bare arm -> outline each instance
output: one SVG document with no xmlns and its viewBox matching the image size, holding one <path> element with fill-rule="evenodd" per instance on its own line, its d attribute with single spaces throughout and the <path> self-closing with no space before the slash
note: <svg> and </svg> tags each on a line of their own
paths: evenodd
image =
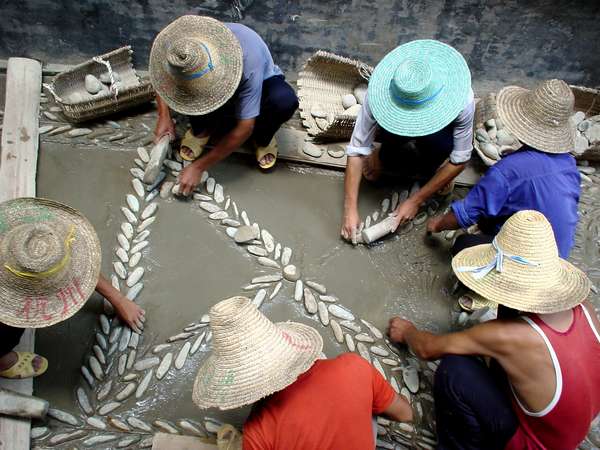
<svg viewBox="0 0 600 450">
<path fill-rule="evenodd" d="M 341 234 L 344 239 L 351 240 L 359 225 L 360 219 L 358 212 L 358 197 L 360 185 L 362 177 L 363 161 L 363 156 L 348 156 L 344 184 L 344 213 Z"/>
<path fill-rule="evenodd" d="M 409 321 L 396 317 L 391 319 L 389 332 L 392 342 L 407 344 L 420 359 L 434 360 L 448 354 L 461 355 L 471 355 L 488 356 L 500 360 L 514 348 L 515 341 L 521 333 L 525 323 L 517 320 L 495 320 L 483 323 L 463 331 L 441 335 L 437 335 L 424 331 L 420 331 Z"/>
<path fill-rule="evenodd" d="M 133 302 L 124 296 L 121 292 L 114 288 L 108 280 L 104 276 L 100 275 L 96 287 L 96 291 L 110 302 L 119 317 L 131 328 L 137 333 L 141 333 L 145 319 L 145 311 Z"/>
<path fill-rule="evenodd" d="M 211 152 L 198 159 L 193 163 L 181 171 L 179 179 L 180 187 L 180 193 L 184 195 L 188 195 L 194 190 L 200 179 L 202 172 L 208 169 L 231 154 L 235 150 L 241 146 L 252 134 L 256 120 L 255 119 L 245 119 L 239 120 L 235 127 L 221 139 Z"/>
<path fill-rule="evenodd" d="M 393 420 L 399 422 L 409 422 L 413 420 L 413 412 L 411 407 L 408 401 L 402 396 L 396 394 L 394 400 L 387 409 L 383 411 L 383 414 Z"/>
<path fill-rule="evenodd" d="M 427 231 L 434 233 L 438 233 L 445 230 L 455 230 L 461 228 L 454 213 L 451 209 L 450 211 L 445 214 L 433 217 L 428 221 L 427 227 Z"/>
<path fill-rule="evenodd" d="M 426 201 L 432 196 L 460 174 L 464 168 L 466 164 L 453 164 L 448 162 L 442 166 L 426 184 L 418 191 L 405 201 L 399 205 L 394 213 L 397 219 L 397 225 L 401 225 L 413 219 L 417 213 L 420 205 Z"/>
</svg>

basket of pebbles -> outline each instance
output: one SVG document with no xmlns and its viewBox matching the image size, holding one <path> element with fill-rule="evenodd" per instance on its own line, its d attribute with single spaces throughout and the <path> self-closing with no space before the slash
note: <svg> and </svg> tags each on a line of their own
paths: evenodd
<svg viewBox="0 0 600 450">
<path fill-rule="evenodd" d="M 132 59 L 133 51 L 129 45 L 95 57 L 59 74 L 48 84 L 43 85 L 53 96 L 58 105 L 62 108 L 64 116 L 72 122 L 81 122 L 91 120 L 142 104 L 153 99 L 154 93 L 149 80 L 140 78 L 133 66 Z"/>
<path fill-rule="evenodd" d="M 523 144 L 510 134 L 498 116 L 496 108 L 496 93 L 490 93 L 485 98 L 480 100 L 477 104 L 475 113 L 474 148 L 481 159 L 487 166 L 491 166 L 501 159 L 502 157 L 519 149 Z"/>
<path fill-rule="evenodd" d="M 351 136 L 358 114 L 367 91 L 367 82 L 373 70 L 372 66 L 367 65 L 362 62 L 324 51 L 317 51 L 306 63 L 299 75 L 298 83 L 298 94 L 300 106 L 300 114 L 304 126 L 308 129 L 308 133 L 315 141 L 326 142 L 348 140 Z"/>
<path fill-rule="evenodd" d="M 571 119 L 576 131 L 576 137 L 575 148 L 573 152 L 574 156 L 581 160 L 596 161 L 600 161 L 600 90 L 590 88 L 570 85 L 575 97 L 575 113 Z"/>
<path fill-rule="evenodd" d="M 478 102 L 475 114 L 474 148 L 484 163 L 489 167 L 506 155 L 519 149 L 522 144 L 505 129 L 497 114 L 496 105 L 496 94 L 491 92 L 488 96 Z M 600 161 L 600 91 L 586 87 L 570 86 L 574 94 L 575 102 L 574 106 L 575 114 L 570 118 L 576 133 L 575 147 L 570 151 L 578 160 Z"/>
</svg>

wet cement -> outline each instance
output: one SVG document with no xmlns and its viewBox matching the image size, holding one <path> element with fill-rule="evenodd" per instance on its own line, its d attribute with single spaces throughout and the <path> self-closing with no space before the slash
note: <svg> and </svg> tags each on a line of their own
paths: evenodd
<svg viewBox="0 0 600 450">
<path fill-rule="evenodd" d="M 390 314 L 401 314 L 430 329 L 446 330 L 449 324 L 449 300 L 444 290 L 448 271 L 446 252 L 431 251 L 423 242 L 424 226 L 372 248 L 350 246 L 339 239 L 342 205 L 343 176 L 339 173 L 283 164 L 268 175 L 257 171 L 250 159 L 236 156 L 220 164 L 211 173 L 250 218 L 272 233 L 276 241 L 293 249 L 292 263 L 300 268 L 304 277 L 321 283 L 357 316 L 371 321 L 383 329 Z M 148 352 L 151 346 L 162 342 L 208 311 L 211 305 L 229 296 L 244 294 L 243 288 L 255 276 L 274 271 L 260 266 L 224 233 L 225 227 L 209 222 L 206 213 L 189 202 L 172 199 L 159 201 L 159 210 L 141 264 L 146 268 L 145 287 L 138 299 L 149 315 L 139 352 Z M 64 202 L 82 211 L 96 227 L 102 243 L 104 274 L 111 273 L 119 225 L 124 219 L 119 209 L 125 202 L 125 194 L 132 191 L 129 170 L 136 155 L 133 151 L 95 150 L 90 146 L 60 145 L 42 142 L 38 181 L 38 194 Z M 36 394 L 48 399 L 52 405 L 78 414 L 74 391 L 81 384 L 80 367 L 89 355 L 101 305 L 101 298 L 95 294 L 78 314 L 64 323 L 39 331 L 36 350 L 50 359 L 48 374 L 36 380 Z M 167 375 L 163 381 L 152 386 L 141 401 L 129 400 L 123 409 L 147 419 L 199 418 L 203 416 L 191 403 L 191 390 L 196 371 L 209 350 L 204 345 L 202 350 L 191 358 L 183 369 Z M 318 319 L 307 316 L 301 304 L 293 302 L 293 284 L 286 282 L 277 297 L 263 306 L 263 311 L 274 321 L 292 320 L 311 324 L 323 333 L 327 357 L 347 350 L 335 342 L 329 328 L 322 327 Z M 378 188 L 365 184 L 361 198 L 361 211 L 364 216 L 378 209 L 382 198 L 390 195 L 389 188 Z M 217 417 L 241 424 L 247 411 L 241 410 L 230 414 L 214 413 Z"/>
</svg>

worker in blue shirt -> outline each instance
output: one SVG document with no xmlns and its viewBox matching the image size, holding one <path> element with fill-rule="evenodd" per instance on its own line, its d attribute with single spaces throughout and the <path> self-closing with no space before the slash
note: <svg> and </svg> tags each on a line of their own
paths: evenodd
<svg viewBox="0 0 600 450">
<path fill-rule="evenodd" d="M 551 223 L 561 258 L 567 258 L 573 246 L 578 217 L 577 206 L 580 194 L 580 176 L 573 157 L 569 153 L 574 147 L 574 132 L 568 120 L 573 113 L 574 97 L 568 85 L 563 81 L 554 79 L 542 82 L 533 91 L 511 85 L 501 90 L 497 98 L 498 115 L 507 130 L 524 144 L 517 152 L 507 155 L 490 168 L 464 199 L 453 202 L 449 213 L 429 219 L 427 230 L 434 233 L 478 224 L 482 234 L 476 235 L 461 235 L 454 244 L 453 255 L 467 247 L 491 242 L 505 221 L 516 212 L 523 210 L 536 210 L 544 214 Z"/>
</svg>

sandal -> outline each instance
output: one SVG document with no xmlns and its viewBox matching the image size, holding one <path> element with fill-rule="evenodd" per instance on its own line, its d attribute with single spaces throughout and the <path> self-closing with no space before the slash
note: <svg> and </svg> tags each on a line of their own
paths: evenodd
<svg viewBox="0 0 600 450">
<path fill-rule="evenodd" d="M 198 158 L 202 153 L 204 149 L 210 138 L 210 136 L 199 138 L 193 135 L 193 134 L 190 128 L 185 134 L 181 141 L 179 153 L 182 159 L 188 161 L 192 161 Z M 184 147 L 190 150 L 193 156 L 189 157 L 189 152 L 184 151 Z"/>
<path fill-rule="evenodd" d="M 236 428 L 229 424 L 225 424 L 218 430 L 217 437 L 217 444 L 218 450 L 242 450 L 242 435 Z"/>
<path fill-rule="evenodd" d="M 17 360 L 15 364 L 9 368 L 3 371 L 0 371 L 0 377 L 10 379 L 20 379 L 40 376 L 48 369 L 48 361 L 47 359 L 32 352 L 15 352 L 17 356 Z M 36 371 L 33 366 L 33 359 L 37 356 L 41 357 L 42 362 L 40 368 Z"/>
<path fill-rule="evenodd" d="M 497 303 L 486 299 L 478 294 L 474 292 L 470 292 L 463 295 L 458 299 L 458 303 L 461 308 L 467 312 L 471 312 L 482 309 L 486 307 L 494 311 L 497 307 Z"/>
<path fill-rule="evenodd" d="M 266 170 L 272 168 L 275 164 L 277 159 L 278 153 L 278 148 L 276 139 L 273 137 L 270 143 L 266 146 L 262 147 L 256 146 L 256 159 L 261 169 Z M 270 154 L 274 157 L 271 162 L 264 164 L 259 163 L 265 155 Z"/>
</svg>

